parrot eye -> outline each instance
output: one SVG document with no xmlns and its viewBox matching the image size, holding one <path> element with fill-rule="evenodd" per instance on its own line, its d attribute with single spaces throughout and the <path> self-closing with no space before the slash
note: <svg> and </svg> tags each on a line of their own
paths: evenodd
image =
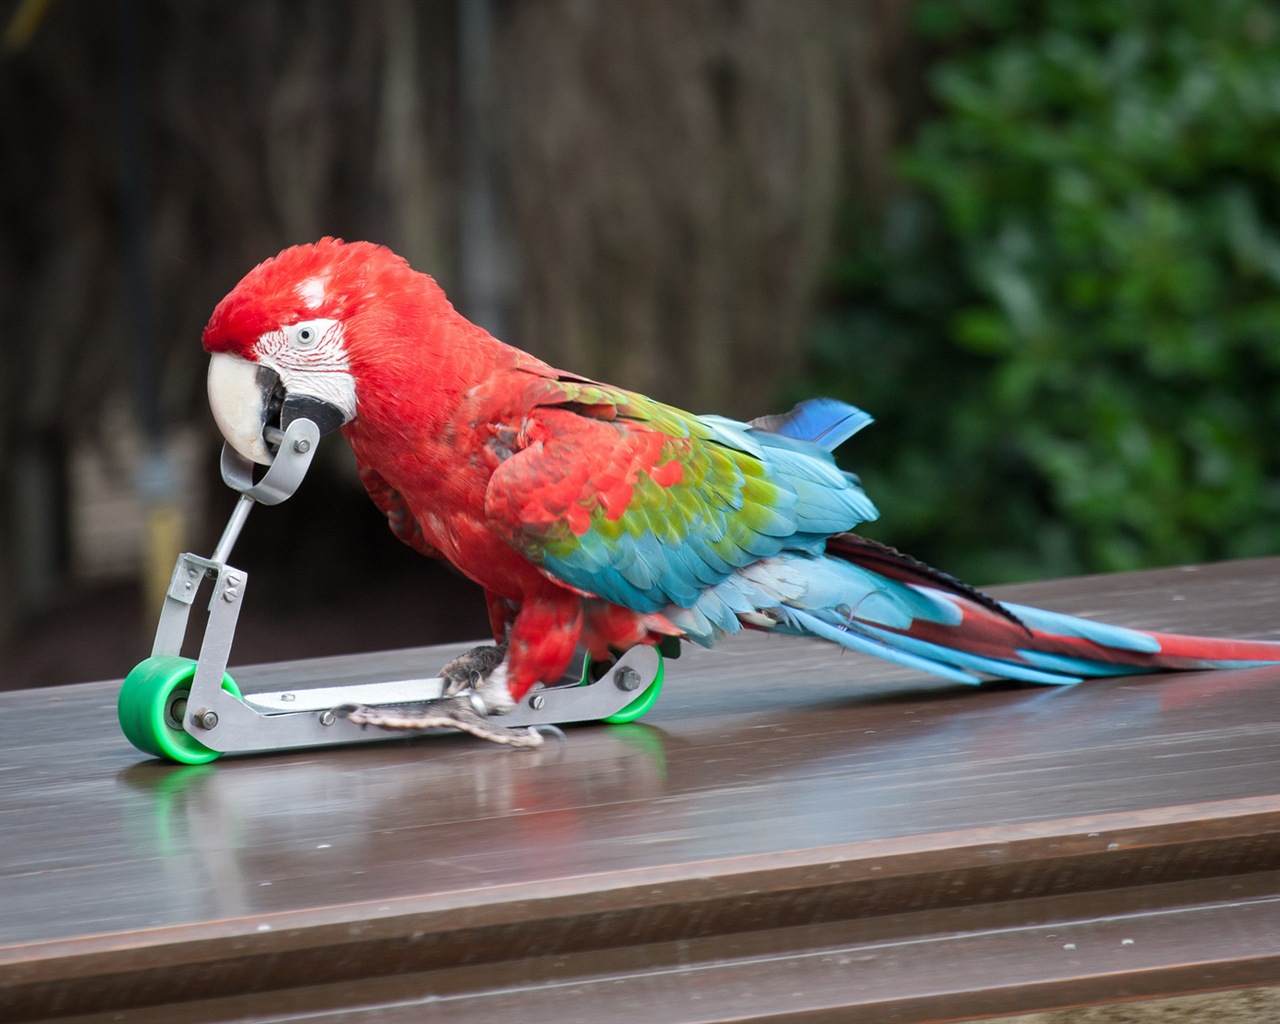
<svg viewBox="0 0 1280 1024">
<path fill-rule="evenodd" d="M 312 319 L 288 325 L 281 325 L 274 334 L 277 345 L 282 336 L 287 347 L 296 351 L 305 352 L 323 345 L 327 348 L 340 346 L 341 338 L 341 328 L 338 321 L 329 319 Z"/>
</svg>

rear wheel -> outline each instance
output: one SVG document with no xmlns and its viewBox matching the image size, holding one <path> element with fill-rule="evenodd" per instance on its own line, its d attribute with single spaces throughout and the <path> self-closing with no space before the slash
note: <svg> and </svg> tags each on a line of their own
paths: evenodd
<svg viewBox="0 0 1280 1024">
<path fill-rule="evenodd" d="M 617 712 L 600 720 L 610 724 L 623 724 L 637 720 L 649 711 L 657 701 L 663 687 L 665 672 L 665 660 L 659 650 L 657 668 L 652 682 L 633 701 Z M 584 665 L 582 681 L 583 686 L 603 677 L 612 667 L 612 663 L 596 664 L 588 655 Z"/>
</svg>

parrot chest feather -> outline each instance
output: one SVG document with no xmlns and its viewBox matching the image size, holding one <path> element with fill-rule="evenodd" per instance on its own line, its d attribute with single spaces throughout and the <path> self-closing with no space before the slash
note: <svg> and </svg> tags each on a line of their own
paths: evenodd
<svg viewBox="0 0 1280 1024">
<path fill-rule="evenodd" d="M 356 422 L 346 430 L 368 491 L 384 513 L 397 536 L 424 553 L 443 557 L 469 578 L 492 593 L 517 603 L 549 582 L 539 569 L 497 533 L 485 512 L 485 495 L 493 471 L 503 460 L 503 445 L 490 443 L 496 436 L 514 441 L 515 431 L 508 429 L 497 433 L 471 428 L 442 430 L 432 439 L 406 437 L 400 432 L 390 438 L 367 422 Z"/>
</svg>

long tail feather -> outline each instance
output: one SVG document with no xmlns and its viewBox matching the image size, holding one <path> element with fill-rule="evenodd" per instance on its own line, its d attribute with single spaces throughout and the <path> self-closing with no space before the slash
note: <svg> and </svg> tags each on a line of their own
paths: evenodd
<svg viewBox="0 0 1280 1024">
<path fill-rule="evenodd" d="M 920 643 L 990 660 L 994 668 L 1005 667 L 1011 677 L 1031 680 L 1028 669 L 1076 680 L 1081 678 L 1180 669 L 1216 669 L 1280 663 L 1280 642 L 1207 638 L 1139 630 L 1017 604 L 998 602 L 964 583 L 885 546 L 847 533 L 831 539 L 827 553 L 854 566 L 872 570 L 893 584 L 910 586 L 953 602 L 962 614 L 959 622 L 953 624 L 917 618 L 904 630 L 883 630 L 910 650 Z"/>
<path fill-rule="evenodd" d="M 667 608 L 665 616 L 691 639 L 705 644 L 746 627 L 819 638 L 957 681 L 976 683 L 988 676 L 1045 684 L 1071 684 L 1087 678 L 1183 669 L 1216 669 L 1280 663 L 1280 642 L 1217 639 L 1143 631 L 997 600 L 944 573 L 884 545 L 849 533 L 830 537 L 824 554 L 783 554 L 757 561 L 703 592 L 689 608 Z"/>
</svg>

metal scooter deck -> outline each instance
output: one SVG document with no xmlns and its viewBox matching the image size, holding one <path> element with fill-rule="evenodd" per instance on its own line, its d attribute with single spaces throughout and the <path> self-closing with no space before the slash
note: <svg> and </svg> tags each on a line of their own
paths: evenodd
<svg viewBox="0 0 1280 1024">
<path fill-rule="evenodd" d="M 657 673 L 659 655 L 650 648 L 637 648 L 607 668 L 598 681 L 586 679 L 590 662 L 579 661 L 579 672 L 570 672 L 559 685 L 535 687 L 516 708 L 501 717 L 500 723 L 509 728 L 607 719 L 630 705 Z M 284 714 L 325 713 L 352 704 L 374 707 L 418 707 L 445 697 L 446 680 L 440 677 L 399 679 L 373 683 L 325 685 L 287 690 L 242 694 L 242 700 L 262 715 L 274 718 Z"/>
</svg>

